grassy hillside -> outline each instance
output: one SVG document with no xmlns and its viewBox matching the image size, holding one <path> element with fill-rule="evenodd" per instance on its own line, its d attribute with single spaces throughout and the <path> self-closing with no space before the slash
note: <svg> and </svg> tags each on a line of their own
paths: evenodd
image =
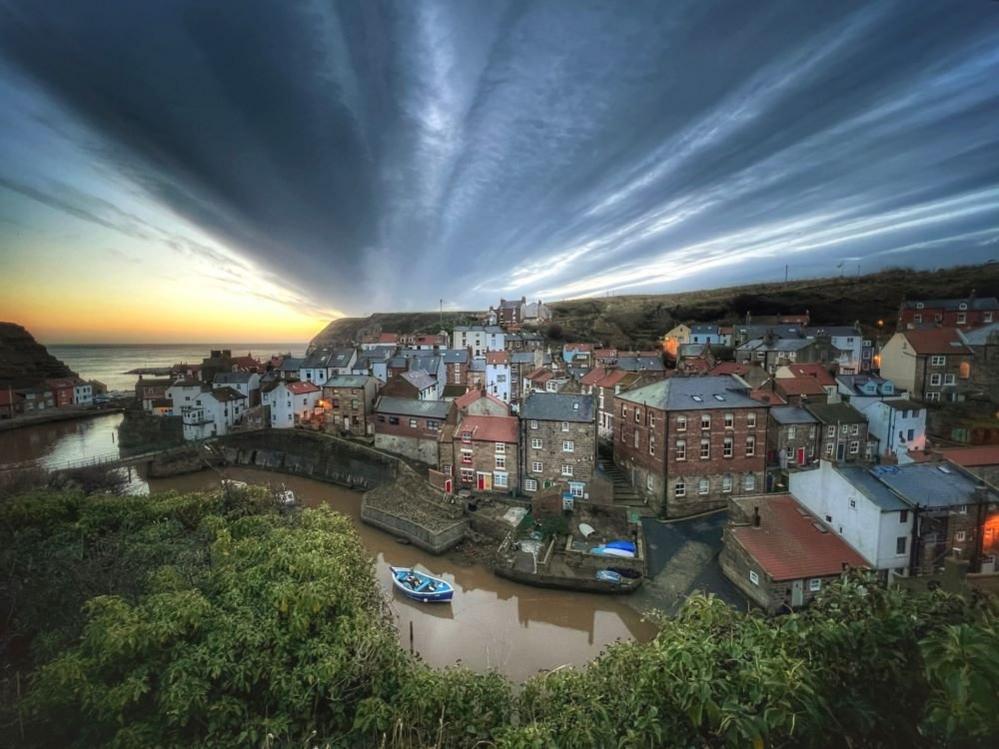
<svg viewBox="0 0 999 749">
<path fill-rule="evenodd" d="M 652 346 L 663 333 L 677 323 L 695 320 L 744 321 L 747 311 L 756 316 L 809 311 L 815 323 L 850 323 L 857 321 L 866 326 L 874 326 L 880 318 L 890 328 L 904 299 L 966 296 L 974 289 L 979 296 L 999 296 L 999 262 L 974 266 L 963 266 L 934 271 L 920 271 L 898 268 L 863 276 L 824 278 L 730 287 L 672 294 L 614 296 L 551 303 L 559 333 L 568 340 L 597 340 L 617 347 Z M 437 331 L 441 326 L 439 313 L 378 313 L 365 318 L 346 318 L 332 322 L 312 343 L 329 341 L 344 342 L 378 330 L 401 332 Z M 472 320 L 473 312 L 444 313 L 444 328 Z"/>
<path fill-rule="evenodd" d="M 26 329 L 19 325 L 11 322 L 0 322 L 0 386 L 17 388 L 34 386 L 46 378 L 57 378 L 74 376 L 73 372 L 62 362 L 50 354 L 45 347 L 38 343 Z"/>
</svg>

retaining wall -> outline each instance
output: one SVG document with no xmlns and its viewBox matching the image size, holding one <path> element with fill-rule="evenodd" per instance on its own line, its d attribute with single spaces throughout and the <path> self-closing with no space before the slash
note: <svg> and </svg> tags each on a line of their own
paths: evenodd
<svg viewBox="0 0 999 749">
<path fill-rule="evenodd" d="M 397 536 L 401 536 L 409 540 L 413 545 L 435 554 L 443 553 L 463 540 L 467 532 L 468 523 L 465 519 L 458 520 L 439 530 L 430 529 L 400 514 L 375 507 L 366 497 L 362 500 L 361 517 L 363 521 Z"/>
</svg>

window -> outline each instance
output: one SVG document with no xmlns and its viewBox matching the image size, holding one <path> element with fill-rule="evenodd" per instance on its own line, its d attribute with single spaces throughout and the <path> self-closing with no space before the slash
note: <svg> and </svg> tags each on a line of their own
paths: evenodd
<svg viewBox="0 0 999 749">
<path fill-rule="evenodd" d="M 541 473 L 543 469 L 543 463 L 539 461 L 532 461 L 532 473 Z"/>
<path fill-rule="evenodd" d="M 830 437 L 835 437 L 836 433 L 836 430 L 835 425 L 830 425 L 827 429 L 827 436 Z"/>
<path fill-rule="evenodd" d="M 962 379 L 968 379 L 970 376 L 970 368 L 971 366 L 969 361 L 962 361 L 959 366 L 959 377 Z"/>
<path fill-rule="evenodd" d="M 563 464 L 561 467 L 561 476 L 573 476 L 573 466 L 569 464 Z"/>
<path fill-rule="evenodd" d="M 955 531 L 955 542 L 964 542 L 966 539 L 966 534 L 965 530 Z"/>
<path fill-rule="evenodd" d="M 790 441 L 794 441 L 796 434 L 796 426 L 790 426 L 787 430 L 787 439 Z"/>
<path fill-rule="evenodd" d="M 676 440 L 676 461 L 684 461 L 686 458 L 686 440 Z"/>
<path fill-rule="evenodd" d="M 566 432 L 570 431 L 569 430 L 569 423 L 570 422 L 564 421 L 562 422 L 561 423 L 561 431 Z"/>
<path fill-rule="evenodd" d="M 636 428 L 633 434 L 633 445 L 636 449 L 640 447 L 640 434 Z"/>
<path fill-rule="evenodd" d="M 849 443 L 849 451 L 851 455 L 855 455 L 859 453 L 859 441 L 854 440 Z"/>
<path fill-rule="evenodd" d="M 647 491 L 652 492 L 654 491 L 655 487 L 654 485 L 655 483 L 653 474 L 649 473 L 651 474 L 647 474 L 646 481 L 646 487 Z"/>
<path fill-rule="evenodd" d="M 722 493 L 731 493 L 733 485 L 733 480 L 731 474 L 725 474 L 722 479 L 722 488 L 721 486 Z"/>
<path fill-rule="evenodd" d="M 655 427 L 656 416 L 655 412 L 650 409 L 648 412 L 648 425 L 651 429 Z"/>
<path fill-rule="evenodd" d="M 812 592 L 816 592 L 820 591 L 821 587 L 821 580 L 818 578 L 813 578 L 809 580 L 809 590 Z"/>
<path fill-rule="evenodd" d="M 708 414 L 703 414 L 701 417 L 701 430 L 707 430 L 711 428 L 711 416 Z"/>
<path fill-rule="evenodd" d="M 951 386 L 955 385 L 956 379 L 954 373 L 948 373 L 944 375 L 944 386 Z"/>
<path fill-rule="evenodd" d="M 729 412 L 724 414 L 724 425 L 726 429 L 730 429 L 734 427 L 734 414 Z"/>
<path fill-rule="evenodd" d="M 398 425 L 399 423 L 399 418 L 395 416 L 389 416 L 389 424 L 392 425 Z"/>
<path fill-rule="evenodd" d="M 640 408 L 636 408 L 635 410 L 634 419 L 636 424 L 642 423 L 641 422 L 641 415 L 642 413 Z"/>
<path fill-rule="evenodd" d="M 473 460 L 473 454 L 472 450 L 468 449 L 461 449 L 461 460 L 462 464 L 472 464 Z"/>
<path fill-rule="evenodd" d="M 649 444 L 649 454 L 653 456 L 655 455 L 655 439 L 654 435 L 650 435 Z"/>
<path fill-rule="evenodd" d="M 537 490 L 538 485 L 536 480 L 531 478 L 526 478 L 524 481 L 524 490 L 529 492 L 533 492 Z"/>
<path fill-rule="evenodd" d="M 850 434 L 853 436 L 858 436 L 859 434 L 859 424 L 852 424 L 851 427 Z"/>
<path fill-rule="evenodd" d="M 494 487 L 499 488 L 508 488 L 508 474 L 505 472 L 494 472 Z M 501 467 L 497 465 L 497 468 Z"/>
<path fill-rule="evenodd" d="M 733 438 L 729 437 L 725 437 L 723 444 L 723 457 L 728 458 L 732 458 L 734 453 L 734 449 L 733 445 L 734 443 Z"/>
<path fill-rule="evenodd" d="M 542 449 L 542 439 L 538 438 L 532 438 L 531 445 L 532 449 Z"/>
<path fill-rule="evenodd" d="M 585 483 L 581 482 L 569 482 L 569 490 L 571 495 L 576 498 L 582 498 L 584 494 Z"/>
<path fill-rule="evenodd" d="M 940 386 L 942 382 L 942 377 L 940 373 L 934 373 L 930 375 L 929 382 L 931 386 Z"/>
<path fill-rule="evenodd" d="M 930 362 L 931 366 L 944 366 L 946 361 L 946 357 L 942 355 L 933 355 Z"/>
<path fill-rule="evenodd" d="M 574 441 L 570 440 L 563 440 L 562 447 L 562 451 L 570 453 L 574 452 Z"/>
<path fill-rule="evenodd" d="M 474 470 L 470 469 L 461 469 L 461 473 L 460 478 L 463 483 L 470 483 L 474 481 L 475 475 Z"/>
<path fill-rule="evenodd" d="M 747 474 L 744 478 L 743 485 L 743 489 L 748 492 L 755 491 L 756 482 L 755 475 L 751 474 Z"/>
<path fill-rule="evenodd" d="M 687 427 L 687 416 L 681 415 L 676 417 L 676 430 L 680 432 L 686 431 Z"/>
<path fill-rule="evenodd" d="M 899 519 L 900 523 L 908 523 L 908 510 L 901 510 L 899 514 Z"/>
<path fill-rule="evenodd" d="M 439 422 L 435 420 L 428 419 L 426 422 L 427 429 L 430 431 L 438 431 L 439 427 Z M 357 418 L 355 415 L 355 421 Z"/>
<path fill-rule="evenodd" d="M 967 514 L 968 508 L 968 507 L 965 503 L 964 505 L 960 505 L 956 508 L 958 513 L 961 514 Z"/>
<path fill-rule="evenodd" d="M 755 585 L 759 585 L 759 578 L 758 574 L 754 571 L 750 569 L 749 575 L 750 582 Z"/>
<path fill-rule="evenodd" d="M 498 441 L 495 445 L 495 454 L 505 454 L 506 450 L 506 444 Z"/>
<path fill-rule="evenodd" d="M 967 316 L 965 312 L 959 312 L 957 316 L 957 324 L 961 325 L 966 324 L 967 320 Z"/>
<path fill-rule="evenodd" d="M 627 413 L 627 409 L 626 405 L 622 402 L 620 412 L 621 410 L 621 414 L 620 414 L 622 418 L 626 417 Z"/>
<path fill-rule="evenodd" d="M 506 455 L 502 454 L 496 454 L 495 457 L 495 468 L 502 470 L 506 468 Z"/>
<path fill-rule="evenodd" d="M 757 421 L 757 415 L 754 411 L 747 414 L 747 428 L 755 428 Z"/>
<path fill-rule="evenodd" d="M 985 311 L 983 314 L 983 321 L 990 324 L 993 320 L 993 311 Z"/>
<path fill-rule="evenodd" d="M 535 430 L 539 429 L 538 428 L 538 422 L 539 421 L 531 419 L 529 425 L 530 425 L 530 429 Z"/>
<path fill-rule="evenodd" d="M 844 436 L 848 434 L 849 426 L 848 424 L 842 424 L 840 430 L 842 435 L 844 435 Z"/>
<path fill-rule="evenodd" d="M 706 495 L 709 493 L 710 485 L 708 478 L 701 478 L 698 482 L 698 495 Z"/>
<path fill-rule="evenodd" d="M 914 316 L 914 322 L 919 323 L 923 322 L 922 321 L 922 314 L 916 313 Z"/>
<path fill-rule="evenodd" d="M 755 442 L 756 440 L 755 436 L 747 436 L 746 441 L 746 457 L 751 457 L 755 455 Z"/>
<path fill-rule="evenodd" d="M 700 443 L 700 459 L 705 460 L 710 459 L 710 440 L 706 439 L 702 439 Z"/>
<path fill-rule="evenodd" d="M 901 537 L 897 537 L 896 542 L 896 555 L 901 556 L 906 555 L 907 541 L 907 537 L 903 536 Z"/>
<path fill-rule="evenodd" d="M 466 443 L 470 443 L 472 438 L 472 433 L 469 431 L 463 431 L 461 434 L 461 438 L 462 442 Z"/>
<path fill-rule="evenodd" d="M 684 497 L 686 493 L 686 487 L 685 482 L 681 479 L 676 482 L 674 486 L 674 497 Z"/>
<path fill-rule="evenodd" d="M 940 399 L 940 392 L 927 392 L 925 395 L 925 399 L 929 402 L 938 402 Z"/>
</svg>

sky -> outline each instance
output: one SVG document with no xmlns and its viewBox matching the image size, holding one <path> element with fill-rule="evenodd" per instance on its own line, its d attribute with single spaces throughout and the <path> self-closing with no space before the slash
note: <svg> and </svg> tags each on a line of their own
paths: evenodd
<svg viewBox="0 0 999 749">
<path fill-rule="evenodd" d="M 999 258 L 999 1 L 844 2 L 503 0 L 302 2 L 0 0 L 0 318 L 20 322 L 46 342 L 306 340 L 332 318 L 380 310 L 483 309 L 501 297 L 550 300 L 607 294 L 672 292 L 789 278 L 867 272 L 891 266 L 930 268 Z"/>
</svg>

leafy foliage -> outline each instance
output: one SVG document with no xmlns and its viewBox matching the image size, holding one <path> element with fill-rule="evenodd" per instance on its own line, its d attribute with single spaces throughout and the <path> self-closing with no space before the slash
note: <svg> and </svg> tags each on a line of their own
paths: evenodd
<svg viewBox="0 0 999 749">
<path fill-rule="evenodd" d="M 5 697 L 0 735 L 22 746 L 393 746 L 402 747 L 807 746 L 893 747 L 992 746 L 999 735 L 999 634 L 994 601 L 934 593 L 913 595 L 859 575 L 826 587 L 808 611 L 776 619 L 735 611 L 714 597 L 692 597 L 677 618 L 662 619 L 659 635 L 651 643 L 616 643 L 585 669 L 562 668 L 531 680 L 517 691 L 497 673 L 475 674 L 463 668 L 432 670 L 400 649 L 367 555 L 348 519 L 325 510 L 282 512 L 267 495 L 249 491 L 118 497 L 44 491 L 0 504 L 0 562 L 4 658 L 25 689 L 23 700 Z"/>
</svg>

